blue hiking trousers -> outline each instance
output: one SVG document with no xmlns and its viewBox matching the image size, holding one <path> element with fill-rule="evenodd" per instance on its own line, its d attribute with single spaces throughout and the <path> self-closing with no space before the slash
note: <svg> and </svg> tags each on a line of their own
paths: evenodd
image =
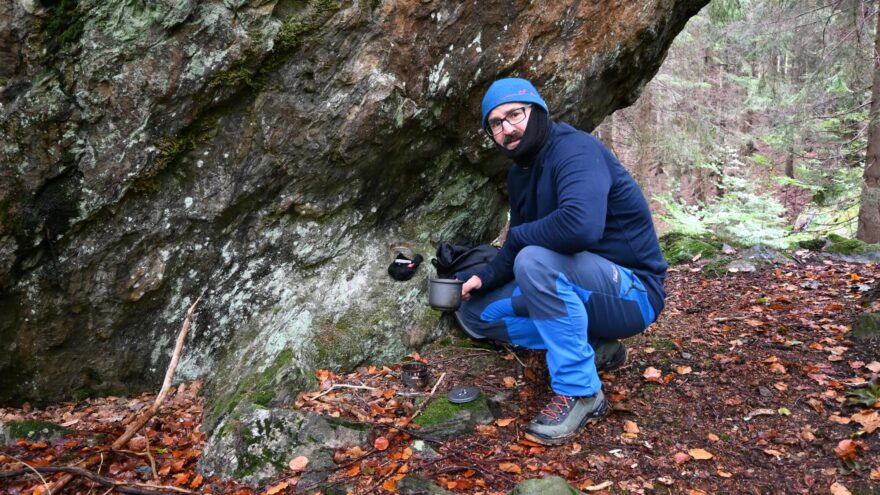
<svg viewBox="0 0 880 495">
<path fill-rule="evenodd" d="M 573 396 L 592 396 L 602 388 L 595 365 L 593 349 L 589 342 L 598 339 L 619 339 L 638 334 L 654 321 L 657 316 L 649 301 L 645 286 L 632 271 L 590 252 L 565 255 L 537 246 L 527 246 L 518 253 L 514 266 L 515 280 L 493 290 L 473 295 L 459 310 L 460 322 L 475 336 L 509 343 L 531 349 L 546 350 L 552 389 L 558 394 Z"/>
</svg>

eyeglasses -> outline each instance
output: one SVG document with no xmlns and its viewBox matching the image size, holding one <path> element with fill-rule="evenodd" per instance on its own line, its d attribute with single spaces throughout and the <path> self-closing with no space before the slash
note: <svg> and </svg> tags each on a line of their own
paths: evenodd
<svg viewBox="0 0 880 495">
<path fill-rule="evenodd" d="M 512 125 L 518 124 L 524 120 L 526 116 L 526 109 L 531 107 L 531 105 L 526 105 L 521 107 L 515 108 L 507 112 L 503 118 L 489 119 L 487 130 L 492 136 L 494 136 L 501 132 L 503 128 L 503 124 L 505 121 Z"/>
</svg>

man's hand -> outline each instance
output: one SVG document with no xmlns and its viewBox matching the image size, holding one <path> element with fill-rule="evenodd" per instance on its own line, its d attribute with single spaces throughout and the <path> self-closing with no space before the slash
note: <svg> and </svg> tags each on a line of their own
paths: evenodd
<svg viewBox="0 0 880 495">
<path fill-rule="evenodd" d="M 482 284 L 481 279 L 477 276 L 473 274 L 462 286 L 462 299 L 466 301 L 470 299 L 470 295 L 469 293 L 473 290 L 477 290 L 481 288 Z"/>
</svg>

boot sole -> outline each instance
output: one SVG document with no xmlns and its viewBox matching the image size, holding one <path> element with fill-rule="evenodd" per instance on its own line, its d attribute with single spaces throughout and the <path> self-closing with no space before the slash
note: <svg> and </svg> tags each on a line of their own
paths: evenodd
<svg viewBox="0 0 880 495">
<path fill-rule="evenodd" d="M 597 367 L 597 371 L 602 372 L 609 372 L 623 367 L 626 362 L 628 356 L 627 355 L 626 347 L 622 345 L 619 349 L 610 360 Z"/>
<path fill-rule="evenodd" d="M 584 426 L 596 423 L 609 412 L 609 403 L 604 399 L 598 409 L 591 414 L 587 415 L 573 431 L 563 436 L 553 437 L 527 431 L 523 434 L 525 439 L 546 446 L 556 446 L 564 444 L 571 438 L 577 435 Z"/>
</svg>

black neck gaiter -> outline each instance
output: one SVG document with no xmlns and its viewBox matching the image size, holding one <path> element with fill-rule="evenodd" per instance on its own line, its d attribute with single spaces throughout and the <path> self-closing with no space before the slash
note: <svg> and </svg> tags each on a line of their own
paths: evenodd
<svg viewBox="0 0 880 495">
<path fill-rule="evenodd" d="M 496 145 L 502 154 L 511 159 L 520 167 L 527 168 L 533 164 L 539 152 L 549 135 L 551 124 L 548 114 L 541 108 L 533 105 L 526 129 L 517 147 L 512 150 L 508 150 L 503 146 L 496 143 Z"/>
</svg>

